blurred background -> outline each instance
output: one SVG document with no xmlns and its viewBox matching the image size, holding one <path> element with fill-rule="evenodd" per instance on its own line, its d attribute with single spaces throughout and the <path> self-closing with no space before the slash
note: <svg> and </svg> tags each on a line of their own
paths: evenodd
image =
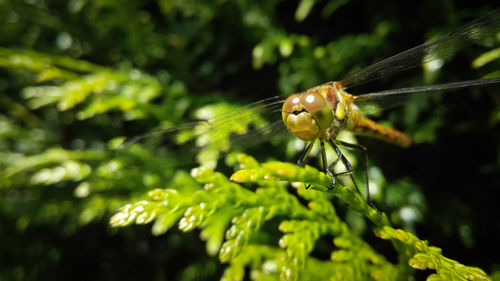
<svg viewBox="0 0 500 281">
<path fill-rule="evenodd" d="M 493 10 L 498 1 L 413 1 L 315 0 L 285 1 L 126 0 L 0 1 L 0 280 L 217 280 L 224 268 L 216 258 L 208 255 L 197 231 L 183 233 L 175 229 L 160 235 L 152 235 L 150 225 L 114 229 L 109 226 L 109 219 L 122 205 L 139 200 L 152 188 L 167 188 L 172 181 L 186 178 L 190 169 L 159 165 L 152 145 L 128 158 L 134 165 L 128 165 L 116 151 L 119 142 L 126 138 L 208 117 L 266 98 L 298 92 L 328 81 L 339 80 L 361 68 L 451 31 Z M 368 148 L 371 166 L 369 173 L 377 206 L 387 213 L 394 225 L 415 232 L 420 238 L 444 249 L 444 255 L 467 265 L 478 266 L 494 276 L 500 276 L 500 206 L 500 85 L 461 89 L 450 93 L 410 97 L 404 104 L 372 117 L 407 133 L 415 140 L 412 147 L 403 149 L 368 138 L 346 136 Z M 500 35 L 473 45 L 455 54 L 439 67 L 421 67 L 351 89 L 354 94 L 412 86 L 500 76 Z M 295 162 L 301 148 L 291 136 L 253 146 L 247 152 L 261 161 L 271 159 Z M 373 237 L 370 224 L 348 210 L 340 211 L 346 221 L 377 249 L 378 238 Z M 222 165 L 218 169 L 229 176 L 232 170 Z"/>
</svg>

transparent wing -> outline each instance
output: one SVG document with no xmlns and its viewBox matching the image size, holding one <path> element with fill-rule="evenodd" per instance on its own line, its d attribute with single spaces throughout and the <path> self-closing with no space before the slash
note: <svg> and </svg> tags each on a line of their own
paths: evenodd
<svg viewBox="0 0 500 281">
<path fill-rule="evenodd" d="M 369 66 L 358 72 L 340 81 L 340 83 L 344 89 L 356 86 L 409 69 L 419 66 L 437 59 L 445 59 L 449 57 L 459 50 L 475 42 L 479 42 L 500 32 L 500 8 L 464 26 L 453 32 L 388 58 Z"/>
<path fill-rule="evenodd" d="M 146 153 L 154 153 L 157 159 L 165 159 L 161 166 L 173 166 L 197 162 L 208 167 L 213 167 L 219 157 L 233 149 L 242 149 L 267 140 L 280 132 L 285 131 L 281 116 L 281 109 L 284 97 L 272 97 L 217 116 L 209 120 L 194 122 L 170 128 L 155 131 L 128 139 L 119 147 L 119 153 L 133 155 L 139 157 Z"/>
<path fill-rule="evenodd" d="M 384 91 L 365 94 L 357 96 L 354 96 L 354 102 L 365 114 L 376 114 L 383 110 L 403 104 L 407 100 L 409 96 L 416 94 L 424 94 L 439 91 L 448 91 L 462 88 L 492 84 L 496 83 L 500 83 L 500 78 L 492 78 L 488 79 L 483 79 L 471 80 L 456 82 L 425 86 L 410 87 Z"/>
</svg>

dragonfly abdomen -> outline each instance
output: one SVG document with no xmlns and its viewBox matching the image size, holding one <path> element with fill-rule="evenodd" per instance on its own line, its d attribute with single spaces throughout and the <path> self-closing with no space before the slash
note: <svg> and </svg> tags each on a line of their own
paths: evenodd
<svg viewBox="0 0 500 281">
<path fill-rule="evenodd" d="M 353 110 L 351 118 L 351 122 L 349 122 L 348 129 L 356 133 L 370 136 L 392 144 L 394 144 L 403 147 L 407 147 L 411 145 L 411 138 L 402 132 L 385 126 L 369 119 L 363 116 L 357 111 Z"/>
</svg>

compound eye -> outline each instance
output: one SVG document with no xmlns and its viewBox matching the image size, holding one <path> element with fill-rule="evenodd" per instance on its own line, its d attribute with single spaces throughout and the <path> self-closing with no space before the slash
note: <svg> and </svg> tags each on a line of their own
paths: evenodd
<svg viewBox="0 0 500 281">
<path fill-rule="evenodd" d="M 308 112 L 312 114 L 316 111 L 321 110 L 328 106 L 328 104 L 325 99 L 322 95 L 316 92 L 311 92 L 313 93 L 307 93 L 302 96 L 301 101 L 303 106 L 307 111 Z"/>
<path fill-rule="evenodd" d="M 301 98 L 301 102 L 305 110 L 312 115 L 317 123 L 321 129 L 326 129 L 330 126 L 333 121 L 333 113 L 332 109 L 324 97 L 324 96 L 316 92 L 312 92 L 304 94 Z"/>
<path fill-rule="evenodd" d="M 296 108 L 300 107 L 300 95 L 298 94 L 293 94 L 289 96 L 285 101 L 282 108 L 282 117 L 285 123 L 287 122 L 285 121 L 289 114 L 291 114 Z"/>
<path fill-rule="evenodd" d="M 300 96 L 299 94 L 292 94 L 286 99 L 283 105 L 282 110 L 283 113 L 288 113 L 288 114 L 292 113 L 294 107 L 296 107 L 296 105 L 300 104 L 301 101 Z"/>
</svg>

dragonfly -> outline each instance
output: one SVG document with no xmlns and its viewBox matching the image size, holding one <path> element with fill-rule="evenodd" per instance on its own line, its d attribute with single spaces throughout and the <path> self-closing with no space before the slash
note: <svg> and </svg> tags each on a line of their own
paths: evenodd
<svg viewBox="0 0 500 281">
<path fill-rule="evenodd" d="M 337 139 L 339 133 L 345 130 L 358 134 L 370 136 L 401 147 L 409 147 L 412 139 L 401 131 L 387 127 L 364 116 L 359 108 L 363 103 L 382 102 L 391 99 L 399 100 L 421 93 L 448 91 L 468 87 L 499 83 L 500 78 L 479 79 L 425 86 L 412 87 L 355 95 L 348 93 L 348 89 L 404 71 L 437 60 L 443 60 L 450 57 L 459 50 L 472 44 L 497 35 L 500 31 L 500 9 L 496 9 L 484 16 L 461 27 L 455 31 L 385 59 L 341 80 L 327 83 L 287 97 L 274 97 L 262 100 L 207 120 L 190 123 L 153 132 L 126 140 L 123 146 L 128 146 L 141 140 L 156 136 L 175 144 L 180 147 L 186 146 L 189 141 L 194 141 L 195 151 L 200 155 L 208 151 L 212 154 L 227 151 L 234 147 L 250 146 L 267 140 L 278 133 L 286 131 L 306 142 L 304 149 L 297 162 L 297 166 L 304 166 L 315 143 L 320 142 L 323 171 L 332 177 L 331 189 L 335 186 L 337 177 L 343 175 L 350 176 L 357 192 L 360 193 L 353 177 L 354 169 L 338 146 L 360 150 L 364 153 L 365 168 L 369 167 L 366 147 Z M 332 162 L 328 162 L 325 144 L 333 148 L 337 156 Z M 366 174 L 366 200 L 373 208 L 369 194 L 368 172 Z M 335 167 L 341 162 L 345 168 L 343 172 L 335 172 Z M 263 122 L 262 115 L 271 115 L 271 122 Z M 203 162 L 203 156 L 197 160 Z"/>
</svg>

